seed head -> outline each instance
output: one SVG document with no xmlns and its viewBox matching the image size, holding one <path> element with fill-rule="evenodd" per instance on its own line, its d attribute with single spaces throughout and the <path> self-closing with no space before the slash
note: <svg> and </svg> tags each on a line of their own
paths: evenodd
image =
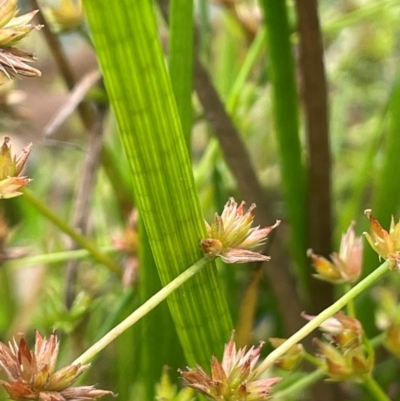
<svg viewBox="0 0 400 401">
<path fill-rule="evenodd" d="M 19 75 L 31 77 L 41 75 L 40 71 L 31 67 L 27 64 L 35 60 L 34 54 L 16 47 L 22 39 L 30 33 L 34 29 L 41 29 L 40 25 L 35 26 L 30 24 L 31 20 L 38 11 L 33 11 L 24 15 L 17 17 L 18 10 L 17 5 L 17 0 L 2 0 L 0 3 L 0 84 Z"/>
<path fill-rule="evenodd" d="M 213 356 L 211 363 L 211 375 L 208 375 L 199 365 L 195 369 L 187 368 L 187 371 L 178 370 L 189 387 L 190 386 L 212 400 L 218 401 L 222 400 L 227 401 L 258 401 L 270 399 L 270 388 L 281 379 L 279 377 L 256 380 L 254 369 L 260 354 L 262 343 L 256 348 L 252 347 L 246 352 L 246 348 L 242 348 L 237 351 L 232 332 L 230 342 L 225 345 L 225 349 L 222 362 Z"/>
<path fill-rule="evenodd" d="M 216 212 L 211 226 L 206 222 L 209 237 L 201 240 L 201 246 L 205 255 L 210 256 L 219 256 L 226 263 L 244 263 L 254 261 L 261 261 L 270 260 L 268 257 L 252 250 L 264 244 L 269 233 L 281 223 L 278 221 L 272 226 L 260 229 L 259 226 L 251 228 L 254 218 L 253 211 L 257 205 L 252 204 L 245 214 L 244 209 L 245 203 L 243 202 L 238 206 L 234 199 L 230 197 L 220 217 Z"/>
<path fill-rule="evenodd" d="M 17 401 L 24 400 L 51 401 L 89 401 L 103 396 L 107 394 L 113 394 L 109 391 L 99 390 L 92 386 L 70 387 L 90 365 L 73 364 L 56 371 L 56 365 L 59 348 L 59 342 L 54 332 L 49 339 L 43 338 L 37 331 L 36 335 L 34 351 L 30 351 L 23 337 L 20 339 L 19 344 L 15 339 L 7 346 L 0 342 L 0 369 L 3 370 L 8 377 L 8 381 L 1 380 L 0 382 L 7 392 L 10 398 Z"/>
</svg>

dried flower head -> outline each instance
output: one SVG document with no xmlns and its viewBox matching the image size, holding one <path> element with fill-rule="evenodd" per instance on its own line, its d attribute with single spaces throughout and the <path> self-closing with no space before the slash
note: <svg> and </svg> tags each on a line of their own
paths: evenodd
<svg viewBox="0 0 400 401">
<path fill-rule="evenodd" d="M 226 263 L 244 263 L 252 261 L 261 261 L 270 260 L 268 257 L 252 250 L 264 244 L 269 233 L 281 223 L 278 220 L 274 225 L 261 229 L 258 227 L 251 228 L 254 218 L 253 211 L 256 205 L 252 204 L 244 214 L 244 209 L 245 203 L 243 202 L 238 206 L 234 199 L 230 197 L 220 217 L 216 212 L 211 226 L 206 222 L 209 238 L 201 239 L 201 246 L 205 255 L 210 256 L 219 256 Z"/>
<path fill-rule="evenodd" d="M 212 400 L 240 401 L 244 400 L 251 401 L 265 400 L 270 398 L 269 394 L 272 386 L 280 380 L 279 377 L 256 380 L 254 369 L 259 357 L 262 343 L 256 348 L 252 347 L 246 352 L 246 348 L 242 348 L 237 351 L 232 332 L 231 340 L 225 346 L 222 362 L 213 356 L 211 363 L 211 375 L 208 375 L 199 365 L 194 369 L 187 368 L 187 372 L 179 370 L 187 385 L 193 388 Z"/>
<path fill-rule="evenodd" d="M 331 261 L 330 261 L 323 257 L 315 254 L 310 249 L 308 252 L 308 256 L 312 258 L 313 265 L 317 272 L 314 276 L 319 279 L 333 283 L 351 283 L 356 281 L 359 277 L 361 273 L 363 248 L 362 238 L 355 235 L 354 228 L 354 222 L 352 222 L 349 227 L 346 233 L 342 235 L 339 251 L 339 254 L 335 253 L 331 253 Z"/>
<path fill-rule="evenodd" d="M 29 77 L 41 75 L 40 71 L 31 67 L 25 63 L 33 62 L 35 58 L 33 54 L 24 50 L 15 47 L 21 39 L 28 35 L 34 29 L 41 29 L 40 25 L 34 26 L 29 23 L 38 10 L 16 17 L 18 11 L 17 4 L 17 0 L 2 0 L 0 4 L 0 85 L 13 77 L 14 78 L 18 75 L 28 76 Z"/>
<path fill-rule="evenodd" d="M 302 344 L 295 344 L 283 355 L 274 362 L 274 366 L 287 371 L 292 371 L 296 369 L 300 364 L 303 359 L 304 355 L 304 348 Z M 281 338 L 269 338 L 269 341 L 275 349 L 282 345 L 286 340 Z"/>
<path fill-rule="evenodd" d="M 46 16 L 48 21 L 52 24 L 57 31 L 62 32 L 67 32 L 75 30 L 83 26 L 85 19 L 83 8 L 81 0 L 60 0 L 60 4 L 57 6 L 50 6 L 45 9 Z"/>
<path fill-rule="evenodd" d="M 30 351 L 23 337 L 20 340 L 18 344 L 15 339 L 7 346 L 0 342 L 0 369 L 4 371 L 8 377 L 8 381 L 0 381 L 11 399 L 16 400 L 63 401 L 73 400 L 76 401 L 84 401 L 99 398 L 112 392 L 97 389 L 92 386 L 70 387 L 90 365 L 70 365 L 56 371 L 56 364 L 59 348 L 59 342 L 54 332 L 49 339 L 43 338 L 37 331 L 36 335 L 34 351 Z"/>
<path fill-rule="evenodd" d="M 392 262 L 392 270 L 400 269 L 400 220 L 396 225 L 392 216 L 389 232 L 382 228 L 382 227 L 376 218 L 371 214 L 371 210 L 367 209 L 364 213 L 366 214 L 370 222 L 370 233 L 364 233 L 370 245 L 378 254 L 381 257 Z"/>
<path fill-rule="evenodd" d="M 29 155 L 33 144 L 31 143 L 23 149 L 18 157 L 15 156 L 11 157 L 11 147 L 9 146 L 10 138 L 5 136 L 3 144 L 0 150 L 0 198 L 11 198 L 20 195 L 19 189 L 28 184 L 31 180 L 26 177 L 19 177 Z"/>
</svg>

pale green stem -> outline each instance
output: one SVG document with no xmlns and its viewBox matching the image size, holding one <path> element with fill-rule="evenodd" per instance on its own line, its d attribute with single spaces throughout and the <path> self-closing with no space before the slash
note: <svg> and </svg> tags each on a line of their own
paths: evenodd
<svg viewBox="0 0 400 401">
<path fill-rule="evenodd" d="M 256 370 L 256 376 L 260 375 L 271 366 L 276 360 L 287 352 L 292 346 L 296 344 L 318 327 L 327 319 L 342 309 L 349 301 L 353 299 L 388 271 L 392 264 L 390 261 L 386 261 L 374 271 L 333 304 L 314 318 L 288 339 L 279 347 L 270 353 L 258 367 Z"/>
<path fill-rule="evenodd" d="M 370 393 L 378 401 L 390 401 L 390 399 L 380 386 L 371 376 L 367 376 L 364 380 L 363 384 Z"/>
<path fill-rule="evenodd" d="M 301 391 L 309 387 L 324 377 L 324 370 L 318 369 L 313 372 L 306 375 L 285 389 L 277 392 L 273 394 L 273 399 L 282 400 L 289 398 L 290 396 L 294 394 L 298 395 Z"/>
<path fill-rule="evenodd" d="M 113 272 L 120 276 L 122 275 L 121 267 L 116 263 L 107 255 L 100 251 L 98 247 L 81 234 L 75 230 L 69 225 L 55 214 L 41 201 L 34 196 L 31 192 L 24 188 L 22 191 L 26 200 L 32 205 L 44 216 L 62 231 L 65 233 L 77 244 L 88 251 L 95 259 L 106 266 Z"/>
<path fill-rule="evenodd" d="M 78 260 L 90 257 L 91 256 L 88 250 L 84 249 L 75 250 L 60 252 L 56 252 L 48 254 L 42 254 L 30 256 L 14 259 L 10 259 L 3 262 L 6 267 L 13 268 L 20 268 L 38 264 L 52 264 L 64 262 L 71 260 Z M 103 247 L 99 248 L 100 252 L 107 254 L 111 253 L 115 253 L 118 251 L 113 247 Z"/>
<path fill-rule="evenodd" d="M 214 259 L 208 257 L 204 257 L 187 269 L 150 298 L 123 321 L 111 330 L 73 362 L 73 364 L 81 364 L 86 363 L 126 330 L 147 314 L 169 296 L 169 295 L 197 273 L 208 263 Z"/>
<path fill-rule="evenodd" d="M 356 312 L 354 302 L 352 298 L 348 303 L 347 306 L 347 315 L 351 317 L 356 318 Z M 351 289 L 351 285 L 347 283 L 348 284 L 344 284 L 343 288 L 345 293 L 349 292 Z"/>
</svg>

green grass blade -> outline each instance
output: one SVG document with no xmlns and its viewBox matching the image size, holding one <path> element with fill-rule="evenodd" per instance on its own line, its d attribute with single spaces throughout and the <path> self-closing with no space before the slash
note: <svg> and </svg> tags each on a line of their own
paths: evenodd
<svg viewBox="0 0 400 401">
<path fill-rule="evenodd" d="M 196 193 L 192 171 L 170 81 L 165 66 L 161 45 L 158 38 L 153 9 L 150 2 L 142 0 L 133 3 L 127 0 L 112 2 L 105 0 L 85 0 L 84 3 L 108 94 L 116 116 L 125 150 L 130 164 L 135 191 L 135 197 L 145 225 L 162 284 L 166 284 L 201 257 L 198 242 L 206 233 L 198 198 Z M 221 290 L 214 264 L 211 264 L 168 299 L 169 305 L 182 346 L 189 364 L 196 362 L 207 365 L 213 353 L 221 354 L 223 344 L 229 336 L 232 325 L 227 306 Z M 110 25 L 110 14 L 113 20 Z"/>
<path fill-rule="evenodd" d="M 294 258 L 298 266 L 297 272 L 302 289 L 306 294 L 308 279 L 308 268 L 309 262 L 306 257 L 307 243 L 306 184 L 304 167 L 301 158 L 301 149 L 299 135 L 297 92 L 295 81 L 295 74 L 291 48 L 286 3 L 279 0 L 270 1 L 264 0 L 260 2 L 263 7 L 266 31 L 269 62 L 269 72 L 273 90 L 272 94 L 273 100 L 276 133 L 279 147 L 280 161 L 284 199 L 286 205 L 288 218 L 292 230 L 291 247 Z"/>
<path fill-rule="evenodd" d="M 192 107 L 191 98 L 193 86 L 193 0 L 171 0 L 170 6 L 169 67 L 169 73 L 181 122 L 183 133 L 189 149 L 192 123 Z"/>
</svg>

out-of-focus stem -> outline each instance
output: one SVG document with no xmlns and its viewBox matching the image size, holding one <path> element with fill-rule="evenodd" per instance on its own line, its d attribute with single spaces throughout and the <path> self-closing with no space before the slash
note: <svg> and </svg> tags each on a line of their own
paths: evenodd
<svg viewBox="0 0 400 401">
<path fill-rule="evenodd" d="M 79 245 L 83 248 L 88 250 L 89 253 L 98 261 L 108 267 L 113 272 L 120 276 L 122 274 L 120 266 L 113 261 L 110 257 L 102 252 L 90 241 L 57 216 L 42 202 L 33 195 L 30 191 L 23 189 L 24 198 L 40 212 L 44 216 L 61 230 L 69 236 Z"/>
<path fill-rule="evenodd" d="M 390 401 L 390 399 L 377 382 L 370 376 L 366 376 L 364 380 L 364 386 L 377 401 Z"/>
<path fill-rule="evenodd" d="M 197 273 L 208 263 L 213 259 L 208 257 L 204 257 L 194 264 L 178 276 L 149 299 L 129 316 L 105 335 L 72 363 L 75 364 L 81 364 L 86 363 L 126 330 L 152 310 L 170 295 L 174 291 Z"/>
</svg>

